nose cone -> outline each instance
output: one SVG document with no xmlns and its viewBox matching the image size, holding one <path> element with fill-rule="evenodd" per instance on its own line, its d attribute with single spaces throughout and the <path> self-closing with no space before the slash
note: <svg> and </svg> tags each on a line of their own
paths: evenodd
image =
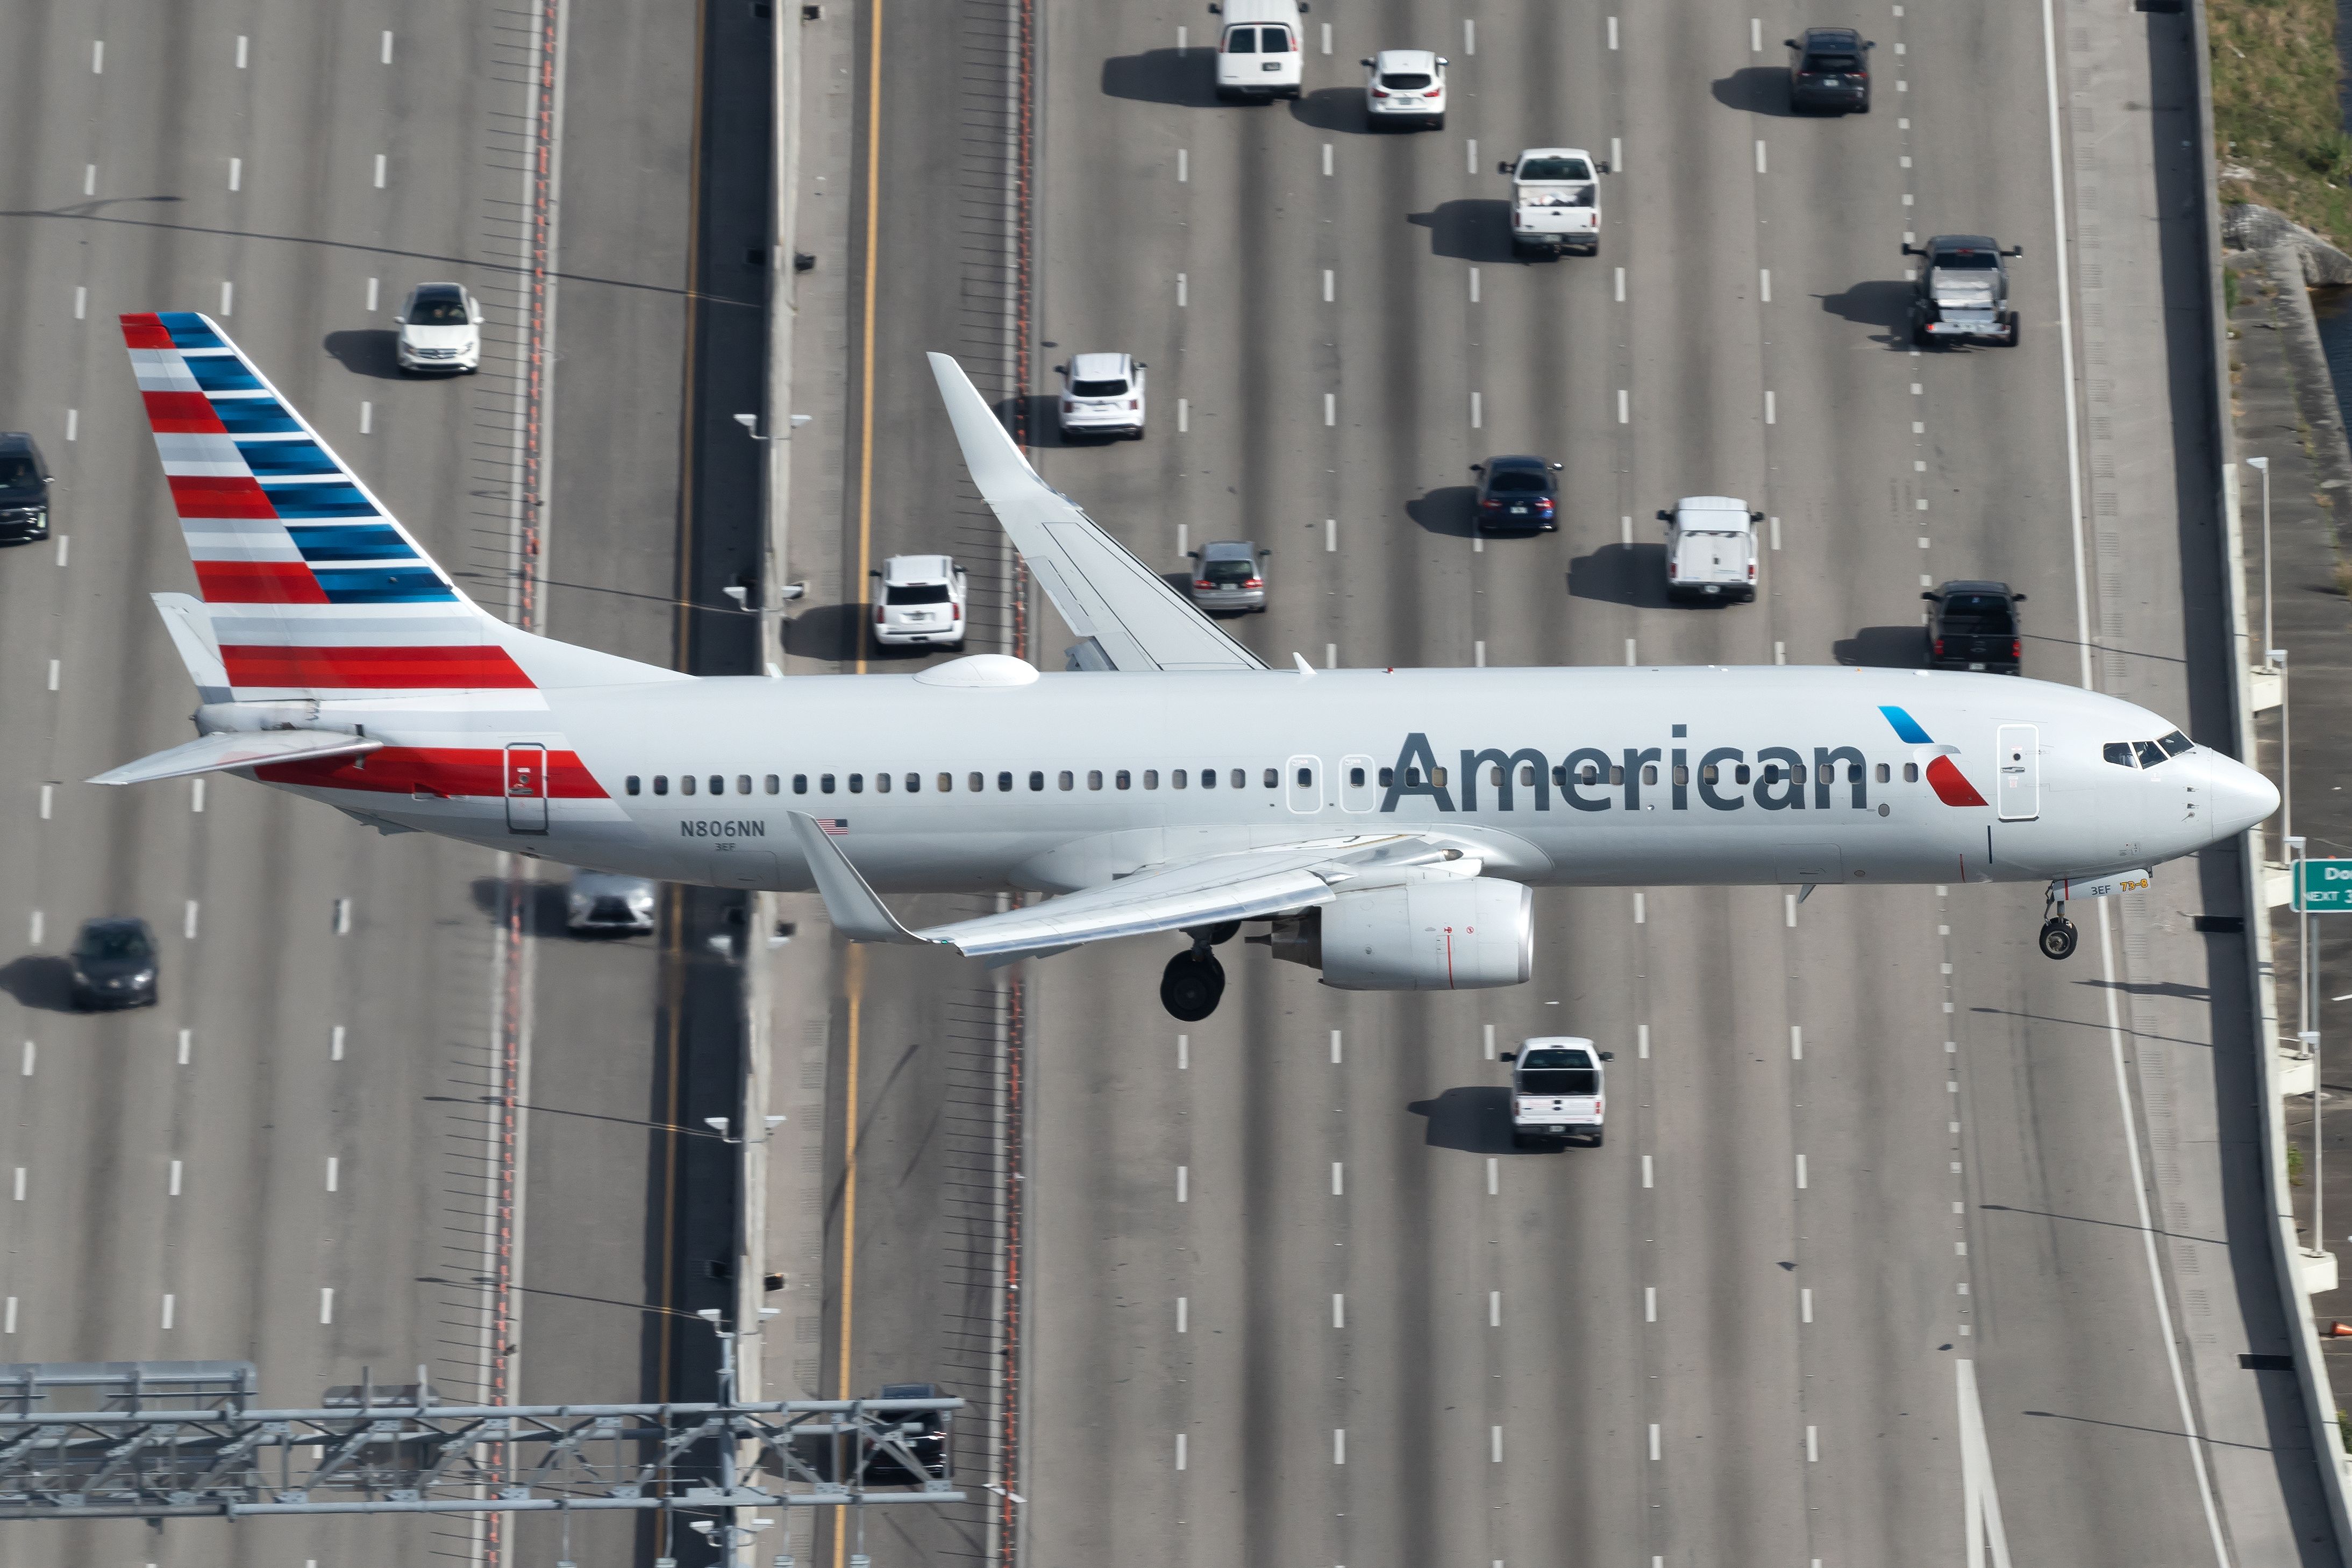
<svg viewBox="0 0 2352 1568">
<path fill-rule="evenodd" d="M 2267 778 L 2240 762 L 2209 752 L 2205 757 L 2210 813 L 2214 843 L 2231 838 L 2268 818 L 2280 806 L 2280 792 Z"/>
</svg>

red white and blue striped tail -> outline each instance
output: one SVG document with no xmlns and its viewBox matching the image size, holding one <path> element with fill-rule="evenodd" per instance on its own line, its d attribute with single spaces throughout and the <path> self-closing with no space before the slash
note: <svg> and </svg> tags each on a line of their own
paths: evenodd
<svg viewBox="0 0 2352 1568">
<path fill-rule="evenodd" d="M 527 690 L 539 684 L 514 655 L 537 640 L 506 626 L 470 601 L 216 324 L 200 312 L 150 312 L 121 317 L 132 365 L 193 561 L 211 633 L 235 699 L 334 698 L 413 692 Z"/>
</svg>

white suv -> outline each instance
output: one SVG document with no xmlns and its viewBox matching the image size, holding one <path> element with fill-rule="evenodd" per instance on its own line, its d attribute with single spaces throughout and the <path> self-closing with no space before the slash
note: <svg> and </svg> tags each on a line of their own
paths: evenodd
<svg viewBox="0 0 2352 1568">
<path fill-rule="evenodd" d="M 966 636 L 967 575 L 947 554 L 895 556 L 886 560 L 877 574 L 880 580 L 873 612 L 873 631 L 877 643 L 890 647 L 926 646 L 961 647 Z"/>
<path fill-rule="evenodd" d="M 399 328 L 396 351 L 397 365 L 403 372 L 442 371 L 472 374 L 478 370 L 481 359 L 480 325 L 484 318 L 480 305 L 457 282 L 427 282 L 414 289 L 394 319 Z"/>
<path fill-rule="evenodd" d="M 1366 71 L 1366 108 L 1369 125 L 1375 129 L 1389 125 L 1443 129 L 1444 122 L 1446 58 L 1425 50 L 1386 50 L 1361 62 Z"/>
<path fill-rule="evenodd" d="M 1058 423 L 1062 437 L 1125 437 L 1141 440 L 1145 433 L 1146 398 L 1145 365 L 1126 353 L 1097 353 L 1074 355 L 1066 366 L 1057 367 L 1065 382 L 1058 406 Z"/>
</svg>

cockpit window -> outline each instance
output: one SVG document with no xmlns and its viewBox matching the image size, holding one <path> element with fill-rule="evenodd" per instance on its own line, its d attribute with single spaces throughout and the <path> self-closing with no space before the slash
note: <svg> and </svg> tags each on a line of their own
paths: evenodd
<svg viewBox="0 0 2352 1568">
<path fill-rule="evenodd" d="M 2134 742 L 2134 746 L 2141 766 L 2145 768 L 2152 768 L 2168 760 L 2167 752 L 2157 742 Z"/>
<path fill-rule="evenodd" d="M 2160 738 L 2157 742 L 2168 755 L 2179 755 L 2192 749 L 2192 742 L 2181 732 L 2176 730 Z"/>
<path fill-rule="evenodd" d="M 2103 749 L 2104 759 L 2106 763 L 2128 768 L 2136 768 L 2137 764 L 2132 743 L 2127 742 L 2106 742 Z"/>
</svg>

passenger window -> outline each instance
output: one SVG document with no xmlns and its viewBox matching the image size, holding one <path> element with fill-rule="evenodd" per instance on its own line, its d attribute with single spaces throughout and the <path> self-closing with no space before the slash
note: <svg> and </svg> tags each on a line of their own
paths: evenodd
<svg viewBox="0 0 2352 1568">
<path fill-rule="evenodd" d="M 808 793 L 808 774 L 795 774 L 793 778 L 793 793 L 799 796 Z"/>
<path fill-rule="evenodd" d="M 1687 764 L 1675 764 L 1672 782 L 1678 786 L 1686 786 L 1689 782 L 1689 770 Z"/>
<path fill-rule="evenodd" d="M 1118 770 L 1114 776 L 1115 786 L 1118 790 L 1124 791 L 1130 789 L 1132 785 L 1131 773 L 1128 770 Z"/>
<path fill-rule="evenodd" d="M 820 794 L 830 795 L 835 793 L 835 776 L 829 773 L 819 776 L 819 784 Z"/>
<path fill-rule="evenodd" d="M 1863 764 L 1856 763 L 1848 764 L 1847 773 L 1847 783 L 1854 784 L 1864 783 L 1864 769 Z"/>
<path fill-rule="evenodd" d="M 1059 772 L 1057 783 L 1059 790 L 1066 792 L 1074 789 L 1075 778 L 1073 772 L 1066 770 Z M 1033 781 L 1033 788 L 1036 787 Z"/>
<path fill-rule="evenodd" d="M 1171 788 L 1180 790 L 1187 788 L 1187 771 L 1182 769 L 1172 770 L 1171 776 Z"/>
<path fill-rule="evenodd" d="M 1104 775 L 1100 770 L 1089 770 L 1087 776 L 1087 786 L 1090 791 L 1100 791 L 1104 786 Z"/>
<path fill-rule="evenodd" d="M 1801 784 L 1807 784 L 1807 770 L 1804 764 L 1799 763 L 1791 766 L 1791 777 L 1794 783 Z"/>
<path fill-rule="evenodd" d="M 628 795 L 635 796 L 640 795 L 640 778 L 636 775 L 628 775 L 625 781 L 625 792 Z"/>
<path fill-rule="evenodd" d="M 772 796 L 781 793 L 781 780 L 779 775 L 771 774 L 764 777 L 764 792 Z"/>
<path fill-rule="evenodd" d="M 1349 787 L 1363 787 L 1366 782 L 1366 771 L 1360 767 L 1352 767 L 1349 771 Z M 1302 783 L 1307 782 L 1302 775 Z"/>
<path fill-rule="evenodd" d="M 709 793 L 713 795 L 722 795 L 725 792 L 725 781 L 723 775 L 709 775 Z"/>
<path fill-rule="evenodd" d="M 1503 768 L 1497 764 L 1489 764 L 1489 786 L 1500 786 L 1504 781 Z"/>
<path fill-rule="evenodd" d="M 1263 786 L 1270 789 L 1278 787 L 1278 769 L 1268 768 L 1264 771 Z M 1303 769 L 1300 783 L 1307 783 Z"/>
<path fill-rule="evenodd" d="M 1311 768 L 1302 767 L 1296 771 L 1296 783 L 1302 787 L 1311 786 L 1313 780 L 1313 773 Z M 1356 770 L 1359 784 L 1360 782 L 1360 770 Z"/>
<path fill-rule="evenodd" d="M 1010 793 L 1013 787 L 1013 774 L 1008 771 L 1001 771 L 997 775 L 997 785 L 1000 793 Z"/>
<path fill-rule="evenodd" d="M 667 795 L 669 792 L 669 781 L 667 775 L 655 775 L 653 782 L 653 793 L 657 796 Z"/>
<path fill-rule="evenodd" d="M 1146 770 L 1142 774 L 1143 787 L 1147 790 L 1156 790 L 1159 786 L 1159 775 L 1157 770 Z"/>
<path fill-rule="evenodd" d="M 1447 785 L 1448 778 L 1448 770 L 1442 765 L 1433 769 L 1432 777 L 1433 783 L 1436 787 L 1443 788 Z"/>
<path fill-rule="evenodd" d="M 1554 765 L 1550 770 L 1550 783 L 1557 787 L 1564 787 L 1567 781 L 1567 768 L 1563 765 Z"/>
<path fill-rule="evenodd" d="M 892 776 L 885 773 L 876 774 L 876 785 L 877 793 L 890 793 L 892 784 Z M 853 778 L 853 789 L 856 782 Z"/>
<path fill-rule="evenodd" d="M 1199 784 L 1202 789 L 1214 789 L 1218 783 L 1218 774 L 1216 770 L 1213 768 L 1199 769 Z"/>
<path fill-rule="evenodd" d="M 1763 781 L 1768 784 L 1777 784 L 1781 780 L 1780 765 L 1777 763 L 1769 763 L 1764 765 L 1763 773 Z"/>
<path fill-rule="evenodd" d="M 682 775 L 680 779 L 680 788 L 683 795 L 691 796 L 697 793 L 697 778 L 693 775 Z"/>
<path fill-rule="evenodd" d="M 864 774 L 854 773 L 848 775 L 848 784 L 849 793 L 856 794 L 864 791 Z"/>
<path fill-rule="evenodd" d="M 919 793 L 920 786 L 920 777 L 919 773 L 908 773 L 904 779 L 904 788 L 907 793 Z"/>
<path fill-rule="evenodd" d="M 1703 783 L 1711 785 L 1719 783 L 1719 771 L 1717 765 L 1711 763 L 1702 765 L 1700 776 Z"/>
<path fill-rule="evenodd" d="M 1624 781 L 1622 764 L 1611 766 L 1609 783 L 1613 786 L 1622 785 Z"/>
<path fill-rule="evenodd" d="M 941 773 L 937 775 L 936 788 L 940 794 L 951 793 L 953 787 L 951 773 Z M 979 785 L 978 775 L 973 775 L 972 787 L 977 789 Z"/>
<path fill-rule="evenodd" d="M 1520 768 L 1519 784 L 1523 786 L 1533 786 L 1537 782 L 1535 766 L 1530 763 L 1522 763 Z"/>
<path fill-rule="evenodd" d="M 737 775 L 736 790 L 738 794 L 747 795 L 752 793 L 752 783 L 751 775 Z"/>
<path fill-rule="evenodd" d="M 1658 781 L 1658 770 L 1655 763 L 1643 765 L 1643 784 L 1654 785 Z"/>
<path fill-rule="evenodd" d="M 1735 783 L 1747 785 L 1751 780 L 1751 770 L 1748 764 L 1741 763 L 1735 766 Z"/>
<path fill-rule="evenodd" d="M 1045 787 L 1045 776 L 1043 771 L 1032 770 L 1028 776 L 1028 786 L 1031 792 L 1042 792 Z"/>
<path fill-rule="evenodd" d="M 1903 772 L 1904 783 L 1917 783 L 1919 775 L 1919 769 L 1917 764 L 1914 763 L 1906 763 L 1904 766 Z"/>
<path fill-rule="evenodd" d="M 968 789 L 971 792 L 982 792 L 984 787 L 984 774 L 975 772 L 968 774 Z"/>
<path fill-rule="evenodd" d="M 1237 26 L 1227 30 L 1225 50 L 1232 53 L 1256 53 L 1256 29 L 1246 26 Z"/>
<path fill-rule="evenodd" d="M 1883 784 L 1890 782 L 1890 767 L 1888 763 L 1882 763 L 1875 765 L 1875 782 Z"/>
<path fill-rule="evenodd" d="M 1270 26 L 1264 29 L 1262 42 L 1263 52 L 1273 53 L 1290 52 L 1294 47 L 1286 28 L 1277 26 Z"/>
<path fill-rule="evenodd" d="M 1394 787 L 1394 769 L 1384 767 L 1378 770 L 1378 780 L 1380 787 L 1385 789 Z"/>
<path fill-rule="evenodd" d="M 1408 767 L 1405 771 L 1406 788 L 1419 788 L 1423 782 L 1421 773 L 1418 767 Z"/>
<path fill-rule="evenodd" d="M 1585 785 L 1592 785 L 1600 783 L 1598 764 L 1588 763 L 1580 769 L 1580 783 Z"/>
</svg>

